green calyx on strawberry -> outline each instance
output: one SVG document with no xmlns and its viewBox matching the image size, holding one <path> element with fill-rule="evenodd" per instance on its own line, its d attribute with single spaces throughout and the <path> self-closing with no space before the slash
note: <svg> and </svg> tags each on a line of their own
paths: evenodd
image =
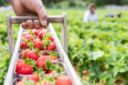
<svg viewBox="0 0 128 85">
<path fill-rule="evenodd" d="M 34 48 L 34 42 L 32 41 L 28 41 L 27 43 L 29 48 L 32 49 Z"/>
<path fill-rule="evenodd" d="M 20 48 L 23 49 L 31 48 L 31 50 L 34 46 L 33 40 L 29 40 L 25 38 L 23 38 L 20 44 Z"/>
<path fill-rule="evenodd" d="M 43 39 L 50 40 L 51 43 L 52 41 L 53 43 L 54 39 L 48 31 L 46 34 L 45 32 Z"/>
<path fill-rule="evenodd" d="M 57 53 L 52 51 L 48 53 L 49 55 L 49 59 L 53 60 L 57 60 Z"/>
<path fill-rule="evenodd" d="M 61 64 L 56 64 L 49 60 L 47 60 L 47 65 L 46 63 L 48 71 L 54 71 L 58 73 L 60 73 L 64 70 L 63 69 L 60 65 Z"/>
<path fill-rule="evenodd" d="M 49 32 L 48 34 L 45 34 L 43 38 L 44 48 L 47 50 L 54 51 L 56 48 L 56 46 L 54 42 L 53 41 L 55 40 L 52 41 L 49 39 L 54 39 L 50 36 Z M 52 38 L 50 38 L 50 37 L 51 37 Z"/>
<path fill-rule="evenodd" d="M 47 70 L 51 70 L 55 69 L 55 65 L 52 61 L 48 59 L 46 62 L 46 66 Z"/>
<path fill-rule="evenodd" d="M 36 61 L 32 59 L 27 58 L 23 61 L 25 61 L 25 64 L 32 65 L 34 67 L 36 65 Z"/>
<path fill-rule="evenodd" d="M 57 60 L 57 56 L 58 56 L 56 52 L 52 51 L 40 51 L 40 55 L 45 56 L 43 55 L 47 55 L 50 60 Z"/>
<path fill-rule="evenodd" d="M 27 30 L 30 35 L 34 35 L 33 31 L 30 29 L 28 30 Z"/>
<path fill-rule="evenodd" d="M 47 47 L 50 43 L 50 41 L 48 40 L 43 40 L 44 49 L 48 48 Z"/>
<path fill-rule="evenodd" d="M 41 85 L 54 85 L 55 81 L 54 77 L 52 76 L 44 75 L 42 81 L 41 80 Z"/>
<path fill-rule="evenodd" d="M 61 66 L 60 68 L 57 64 L 56 66 L 49 57 L 49 55 L 44 55 L 40 57 L 39 57 L 37 61 L 36 60 L 37 67 L 41 68 L 45 71 L 50 70 L 55 70 L 59 72 L 61 71 Z"/>
<path fill-rule="evenodd" d="M 35 70 L 36 73 L 39 74 L 39 75 L 41 78 L 44 73 L 45 73 L 42 68 L 38 67 L 36 67 Z"/>
<path fill-rule="evenodd" d="M 20 44 L 20 48 L 23 49 L 27 49 L 29 47 L 28 42 L 30 42 L 32 41 L 26 38 L 23 38 Z"/>
<path fill-rule="evenodd" d="M 47 53 L 51 56 L 57 56 L 57 53 L 53 51 L 51 51 Z"/>
<path fill-rule="evenodd" d="M 62 67 L 58 64 L 53 63 L 52 61 L 48 59 L 46 62 L 46 68 L 49 74 L 49 71 L 54 71 L 60 73 L 63 71 Z"/>
</svg>

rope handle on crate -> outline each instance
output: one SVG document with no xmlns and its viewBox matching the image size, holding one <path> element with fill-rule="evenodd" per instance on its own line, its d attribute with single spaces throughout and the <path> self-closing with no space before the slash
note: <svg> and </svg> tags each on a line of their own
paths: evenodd
<svg viewBox="0 0 128 85">
<path fill-rule="evenodd" d="M 39 18 L 36 16 L 7 16 L 7 30 L 8 34 L 9 48 L 10 58 L 12 56 L 14 49 L 14 41 L 13 37 L 12 24 L 19 24 L 27 20 L 36 20 Z M 50 23 L 61 23 L 63 25 L 62 30 L 62 36 L 61 37 L 62 41 L 62 45 L 66 53 L 67 51 L 67 18 L 65 13 L 61 14 L 63 15 L 55 16 L 48 16 L 47 22 Z"/>
</svg>

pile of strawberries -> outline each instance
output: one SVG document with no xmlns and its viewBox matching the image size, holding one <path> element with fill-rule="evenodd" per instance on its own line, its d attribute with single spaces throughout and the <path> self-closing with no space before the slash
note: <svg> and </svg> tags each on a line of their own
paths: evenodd
<svg viewBox="0 0 128 85">
<path fill-rule="evenodd" d="M 15 85 L 72 85 L 72 82 L 69 76 L 67 76 L 64 70 L 63 65 L 63 64 L 60 59 L 57 52 L 56 46 L 54 40 L 54 39 L 51 35 L 47 30 L 42 30 L 34 29 L 32 30 L 27 30 L 23 32 L 22 36 L 22 40 L 20 44 L 20 49 L 19 60 L 18 58 L 15 67 L 15 73 L 17 74 L 17 78 L 15 82 L 14 81 Z"/>
</svg>

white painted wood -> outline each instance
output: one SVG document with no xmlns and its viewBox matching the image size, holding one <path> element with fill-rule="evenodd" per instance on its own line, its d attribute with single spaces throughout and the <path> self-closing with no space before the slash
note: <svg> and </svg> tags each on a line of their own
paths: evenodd
<svg viewBox="0 0 128 85">
<path fill-rule="evenodd" d="M 64 49 L 65 52 L 68 53 L 67 44 L 67 18 L 66 13 L 63 13 L 63 18 L 64 16 L 62 24 L 63 26 L 61 30 L 62 30 L 62 45 Z"/>
<path fill-rule="evenodd" d="M 14 48 L 14 42 L 12 29 L 11 25 L 10 16 L 8 16 L 6 17 L 7 23 L 7 30 L 8 38 L 9 46 L 9 50 L 10 58 L 12 56 Z"/>
<path fill-rule="evenodd" d="M 8 72 L 7 73 L 4 81 L 4 85 L 13 85 L 11 84 L 13 79 L 15 75 L 14 74 L 14 69 L 15 71 L 14 67 L 15 69 L 15 64 L 18 57 L 19 52 L 20 44 L 22 37 L 21 39 L 23 31 L 23 30 L 20 26 L 20 28 L 17 39 L 14 51 L 12 56 L 8 70 Z"/>
<path fill-rule="evenodd" d="M 19 24 L 27 20 L 38 20 L 40 19 L 36 16 L 11 16 L 10 19 L 11 19 L 11 23 L 15 24 Z M 54 16 L 48 16 L 47 20 L 48 24 L 49 22 L 52 23 L 62 23 L 63 21 L 63 16 L 61 15 L 58 15 Z"/>
</svg>

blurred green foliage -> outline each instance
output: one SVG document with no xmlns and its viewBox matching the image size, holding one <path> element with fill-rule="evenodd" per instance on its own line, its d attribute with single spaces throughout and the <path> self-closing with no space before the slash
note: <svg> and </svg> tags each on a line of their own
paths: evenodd
<svg viewBox="0 0 128 85">
<path fill-rule="evenodd" d="M 0 0 L 0 6 L 2 6 L 6 4 L 7 2 L 7 0 Z"/>
<path fill-rule="evenodd" d="M 83 10 L 76 10 L 69 9 L 68 11 L 66 10 L 58 11 L 56 10 L 55 12 L 51 10 L 50 9 L 49 14 L 58 14 L 62 12 L 62 11 L 66 11 L 68 16 L 68 53 L 74 67 L 80 76 L 83 81 L 83 85 L 88 85 L 88 83 L 91 85 L 128 85 L 128 75 L 127 77 L 128 69 L 128 38 L 127 40 L 128 34 L 128 26 L 127 21 L 128 23 L 128 17 L 127 19 L 128 14 L 126 11 L 116 10 L 101 10 L 103 9 L 97 10 L 97 12 L 99 16 L 99 21 L 95 23 L 91 22 L 87 23 L 83 23 L 82 20 L 84 12 Z M 116 13 L 120 11 L 123 15 L 121 18 L 104 18 L 105 14 L 110 13 Z M 89 72 L 87 75 L 83 75 L 83 71 L 86 70 Z M 59 31 L 60 31 L 58 25 L 57 26 L 55 25 L 56 30 Z"/>
<path fill-rule="evenodd" d="M 44 4 L 49 7 L 62 7 L 60 8 L 67 7 L 84 7 L 88 5 L 90 3 L 94 3 L 98 6 L 109 5 L 113 4 L 118 5 L 127 5 L 128 4 L 128 0 L 43 0 Z"/>
<path fill-rule="evenodd" d="M 5 1 L 4 3 L 5 0 L 0 0 L 0 6 L 4 5 Z"/>
</svg>

